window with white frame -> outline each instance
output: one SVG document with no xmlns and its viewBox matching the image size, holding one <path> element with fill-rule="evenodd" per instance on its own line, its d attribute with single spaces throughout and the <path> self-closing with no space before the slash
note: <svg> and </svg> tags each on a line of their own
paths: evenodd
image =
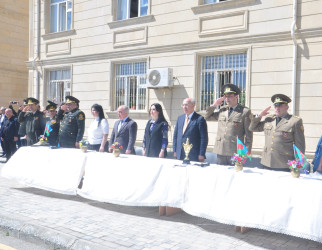
<svg viewBox="0 0 322 250">
<path fill-rule="evenodd" d="M 116 20 L 123 20 L 136 17 L 145 16 L 147 15 L 148 11 L 148 6 L 149 0 L 116 0 L 117 6 Z"/>
<path fill-rule="evenodd" d="M 61 70 L 49 71 L 48 92 L 48 100 L 54 101 L 56 103 L 61 104 L 65 99 L 65 97 L 71 94 L 71 81 L 70 70 L 68 69 L 63 69 Z"/>
<path fill-rule="evenodd" d="M 115 84 L 114 88 L 115 92 L 115 109 L 117 109 L 120 105 L 124 105 L 128 106 L 131 110 L 146 110 L 146 66 L 147 68 L 146 62 L 129 62 L 131 63 L 115 64 Z"/>
<path fill-rule="evenodd" d="M 50 32 L 52 33 L 64 31 L 69 30 L 71 30 L 72 18 L 72 1 L 70 0 L 50 0 Z"/>
<path fill-rule="evenodd" d="M 223 85 L 227 83 L 231 83 L 236 85 L 240 88 L 241 92 L 239 96 L 239 103 L 245 106 L 246 80 L 247 58 L 247 53 L 241 53 L 237 54 L 217 55 L 209 56 L 205 56 L 201 58 L 201 80 L 200 91 L 200 110 L 204 110 L 220 97 Z"/>
</svg>

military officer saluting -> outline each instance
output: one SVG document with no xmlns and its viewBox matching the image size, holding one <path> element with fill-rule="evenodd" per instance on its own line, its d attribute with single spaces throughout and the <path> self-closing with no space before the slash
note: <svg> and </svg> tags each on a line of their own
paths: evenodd
<svg viewBox="0 0 322 250">
<path fill-rule="evenodd" d="M 241 91 L 236 85 L 232 84 L 225 84 L 223 87 L 223 92 L 224 96 L 216 100 L 211 106 L 207 108 L 207 112 L 205 118 L 207 121 L 212 120 L 218 121 L 218 125 L 217 136 L 214 151 L 217 155 L 217 164 L 224 165 L 231 165 L 231 156 L 237 152 L 237 137 L 244 143 L 247 148 L 249 153 L 251 153 L 253 134 L 249 129 L 250 124 L 252 115 L 250 109 L 239 104 L 238 103 L 238 98 Z M 226 105 L 215 111 L 216 107 L 221 105 L 225 99 Z"/>
<path fill-rule="evenodd" d="M 20 113 L 18 118 L 18 122 L 21 123 L 25 123 L 27 140 L 27 146 L 32 145 L 38 142 L 39 141 L 39 137 L 43 134 L 45 127 L 46 122 L 45 117 L 43 113 L 39 111 L 39 101 L 34 98 L 30 97 L 26 99 L 26 105 Z"/>
<path fill-rule="evenodd" d="M 46 118 L 47 123 L 46 124 L 45 133 L 44 133 L 47 138 L 48 142 L 51 146 L 57 146 L 58 144 L 58 139 L 60 124 L 60 122 L 57 116 L 57 110 L 56 112 L 57 107 L 57 104 L 53 102 L 48 100 L 47 102 L 49 103 L 46 107 L 47 112 L 49 115 L 50 116 Z"/>
<path fill-rule="evenodd" d="M 270 116 L 268 112 L 271 106 L 262 111 L 251 121 L 250 128 L 251 131 L 258 132 L 264 131 L 265 135 L 265 143 L 261 163 L 266 167 L 273 170 L 286 171 L 290 171 L 287 164 L 288 160 L 294 160 L 293 145 L 294 144 L 300 149 L 303 154 L 305 153 L 305 144 L 304 129 L 302 119 L 296 116 L 288 114 L 289 104 L 291 100 L 288 96 L 281 94 L 276 94 L 271 97 L 271 101 L 273 102 L 275 110 L 275 114 Z M 263 121 L 261 121 L 262 117 L 265 117 Z"/>
<path fill-rule="evenodd" d="M 60 125 L 59 138 L 59 143 L 61 147 L 74 148 L 79 148 L 79 143 L 82 139 L 84 133 L 85 127 L 85 115 L 79 108 L 79 100 L 72 96 L 66 96 L 66 101 L 64 105 L 62 105 L 58 113 L 58 119 L 62 120 Z"/>
</svg>

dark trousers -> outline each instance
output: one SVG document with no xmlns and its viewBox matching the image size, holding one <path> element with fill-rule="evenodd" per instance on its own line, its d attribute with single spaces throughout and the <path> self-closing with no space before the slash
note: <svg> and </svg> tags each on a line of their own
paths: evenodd
<svg viewBox="0 0 322 250">
<path fill-rule="evenodd" d="M 89 150 L 94 150 L 98 152 L 100 148 L 101 144 L 90 144 L 88 147 Z M 104 147 L 104 152 L 110 152 L 108 151 L 109 145 L 109 144 L 107 141 Z"/>
<path fill-rule="evenodd" d="M 217 155 L 217 164 L 220 165 L 229 165 L 229 166 L 233 165 L 231 161 L 231 156 L 229 156 Z"/>
<path fill-rule="evenodd" d="M 7 159 L 10 159 L 12 155 L 16 152 L 17 148 L 16 147 L 16 143 L 15 141 L 4 138 L 3 143 L 5 148 L 6 156 Z"/>
</svg>

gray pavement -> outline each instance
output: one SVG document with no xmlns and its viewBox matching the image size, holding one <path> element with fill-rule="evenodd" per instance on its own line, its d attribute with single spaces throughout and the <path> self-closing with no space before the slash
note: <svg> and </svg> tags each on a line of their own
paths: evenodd
<svg viewBox="0 0 322 250">
<path fill-rule="evenodd" d="M 312 241 L 256 229 L 252 230 L 246 234 L 234 233 L 233 226 L 218 223 L 189 215 L 183 212 L 172 216 L 166 217 L 158 215 L 158 207 L 127 207 L 88 200 L 78 196 L 68 196 L 24 186 L 18 183 L 0 177 L 0 228 L 11 235 L 28 241 L 35 242 L 45 249 L 180 249 L 322 249 L 322 244 Z M 4 165 L 0 163 L 0 169 Z"/>
</svg>

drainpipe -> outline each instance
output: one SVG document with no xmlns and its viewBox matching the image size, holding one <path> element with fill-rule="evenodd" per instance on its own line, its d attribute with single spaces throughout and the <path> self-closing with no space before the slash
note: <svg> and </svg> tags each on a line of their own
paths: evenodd
<svg viewBox="0 0 322 250">
<path fill-rule="evenodd" d="M 40 85 L 39 76 L 39 72 L 35 63 L 35 62 L 38 58 L 39 61 L 40 50 L 39 52 L 40 47 L 39 49 L 40 43 L 39 45 L 40 29 L 40 0 L 37 0 L 36 11 L 35 16 L 36 16 L 35 20 L 36 18 L 36 50 L 35 57 L 33 60 L 33 69 L 36 70 L 36 81 L 35 92 L 34 92 L 36 100 L 37 99 L 39 99 L 39 93 Z"/>
<path fill-rule="evenodd" d="M 292 112 L 294 116 L 296 112 L 296 93 L 297 73 L 297 42 L 295 33 L 297 18 L 297 0 L 293 0 L 293 20 L 291 28 L 291 34 L 293 42 L 293 68 L 292 87 Z"/>
</svg>

